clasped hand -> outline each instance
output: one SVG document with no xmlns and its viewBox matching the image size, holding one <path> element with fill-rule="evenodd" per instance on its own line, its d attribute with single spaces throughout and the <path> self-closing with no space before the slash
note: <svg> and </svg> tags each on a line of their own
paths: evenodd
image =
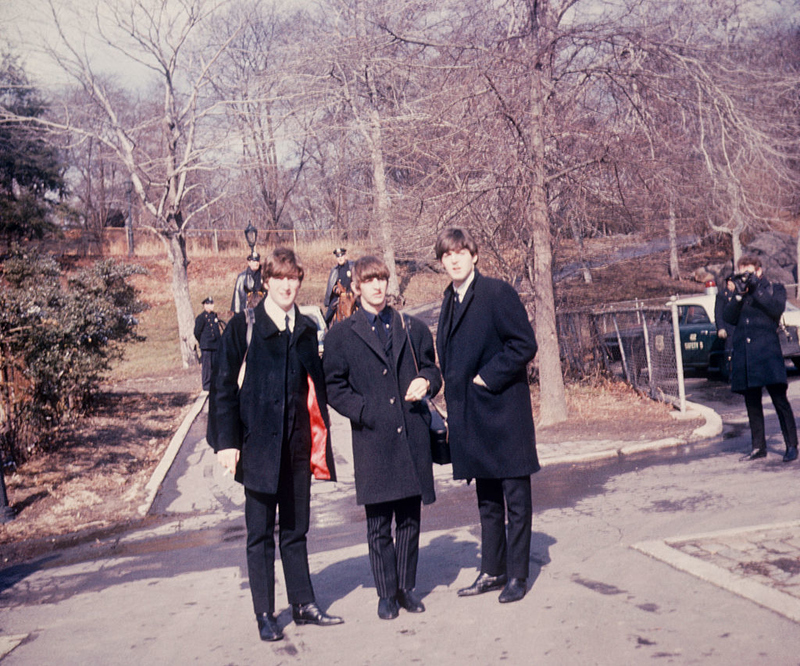
<svg viewBox="0 0 800 666">
<path fill-rule="evenodd" d="M 422 377 L 416 377 L 409 385 L 404 400 L 406 401 L 413 402 L 421 400 L 427 395 L 430 387 L 430 382 L 426 379 Z"/>
</svg>

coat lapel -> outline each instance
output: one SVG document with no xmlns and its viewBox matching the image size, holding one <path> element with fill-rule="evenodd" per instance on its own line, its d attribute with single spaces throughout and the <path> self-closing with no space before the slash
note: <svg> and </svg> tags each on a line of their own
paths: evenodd
<svg viewBox="0 0 800 666">
<path fill-rule="evenodd" d="M 465 294 L 457 313 L 452 316 L 452 322 L 448 334 L 454 332 L 458 327 L 463 319 L 465 313 L 469 307 L 474 297 L 475 284 L 479 280 L 480 276 L 476 268 L 474 277 Z M 450 301 L 450 308 L 453 308 L 455 300 L 455 292 L 453 289 Z"/>
<path fill-rule="evenodd" d="M 265 310 L 263 303 L 260 303 L 255 309 L 254 333 L 259 335 L 263 338 L 267 338 L 277 334 L 279 332 L 277 327 Z"/>
<path fill-rule="evenodd" d="M 376 355 L 385 360 L 386 358 L 384 351 L 376 334 L 373 330 L 367 319 L 363 309 L 360 309 L 351 317 L 353 321 L 352 326 L 353 330 L 366 344 Z"/>
<path fill-rule="evenodd" d="M 408 325 L 408 321 L 403 322 L 403 315 L 394 309 L 391 309 L 392 315 L 392 323 L 391 327 L 392 337 L 392 347 L 396 365 L 399 369 L 399 364 L 404 346 L 407 344 L 408 337 L 406 328 L 403 327 Z"/>
<path fill-rule="evenodd" d="M 303 316 L 298 307 L 295 304 L 295 325 L 290 342 L 290 346 L 295 345 L 297 340 L 302 336 L 306 329 L 313 328 L 314 338 L 316 338 L 316 327 L 309 323 L 309 320 Z"/>
</svg>

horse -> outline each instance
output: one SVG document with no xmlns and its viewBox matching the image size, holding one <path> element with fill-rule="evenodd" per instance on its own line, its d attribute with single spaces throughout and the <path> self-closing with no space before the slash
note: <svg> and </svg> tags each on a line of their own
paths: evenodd
<svg viewBox="0 0 800 666">
<path fill-rule="evenodd" d="M 334 324 L 340 322 L 352 315 L 356 308 L 356 296 L 351 292 L 344 289 L 340 282 L 334 287 L 334 294 L 338 294 L 338 301 L 333 320 Z"/>
</svg>

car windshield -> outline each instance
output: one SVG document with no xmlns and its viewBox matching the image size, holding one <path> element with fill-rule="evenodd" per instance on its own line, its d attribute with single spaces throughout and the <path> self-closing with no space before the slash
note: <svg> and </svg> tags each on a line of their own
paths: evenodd
<svg viewBox="0 0 800 666">
<path fill-rule="evenodd" d="M 689 305 L 681 309 L 685 311 L 685 319 L 682 318 L 686 324 L 699 324 L 710 323 L 710 319 L 705 309 L 699 305 Z"/>
</svg>

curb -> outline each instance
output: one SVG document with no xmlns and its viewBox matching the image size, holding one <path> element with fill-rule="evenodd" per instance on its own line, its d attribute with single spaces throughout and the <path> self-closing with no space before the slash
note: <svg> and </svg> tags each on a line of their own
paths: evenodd
<svg viewBox="0 0 800 666">
<path fill-rule="evenodd" d="M 610 459 L 642 452 L 659 450 L 683 445 L 717 436 L 723 431 L 723 424 L 721 416 L 711 408 L 695 403 L 687 402 L 687 412 L 674 414 L 675 418 L 680 418 L 692 411 L 699 413 L 704 419 L 704 424 L 695 428 L 687 438 L 666 438 L 652 441 L 627 443 L 617 448 L 611 448 L 579 454 L 561 455 L 550 457 L 541 456 L 540 461 L 543 467 L 547 465 L 584 463 Z"/>
<path fill-rule="evenodd" d="M 207 392 L 202 392 L 182 421 L 181 425 L 173 436 L 160 462 L 154 471 L 145 487 L 145 500 L 138 508 L 139 514 L 143 516 L 147 514 L 163 481 L 170 469 L 194 421 L 204 406 L 208 396 Z"/>
<path fill-rule="evenodd" d="M 721 416 L 715 411 L 707 406 L 691 402 L 686 402 L 688 408 L 699 413 L 705 418 L 705 424 L 695 429 L 687 440 L 691 442 L 716 436 L 722 432 L 723 428 L 723 424 Z"/>
<path fill-rule="evenodd" d="M 742 535 L 751 532 L 784 528 L 800 528 L 800 521 L 787 522 L 716 531 L 703 534 L 685 535 L 633 544 L 630 547 L 654 559 L 659 560 L 678 570 L 683 571 L 700 579 L 753 602 L 795 622 L 800 623 L 800 599 L 775 588 L 743 575 L 738 575 L 719 566 L 680 551 L 676 546 L 682 543 L 722 537 Z"/>
</svg>

